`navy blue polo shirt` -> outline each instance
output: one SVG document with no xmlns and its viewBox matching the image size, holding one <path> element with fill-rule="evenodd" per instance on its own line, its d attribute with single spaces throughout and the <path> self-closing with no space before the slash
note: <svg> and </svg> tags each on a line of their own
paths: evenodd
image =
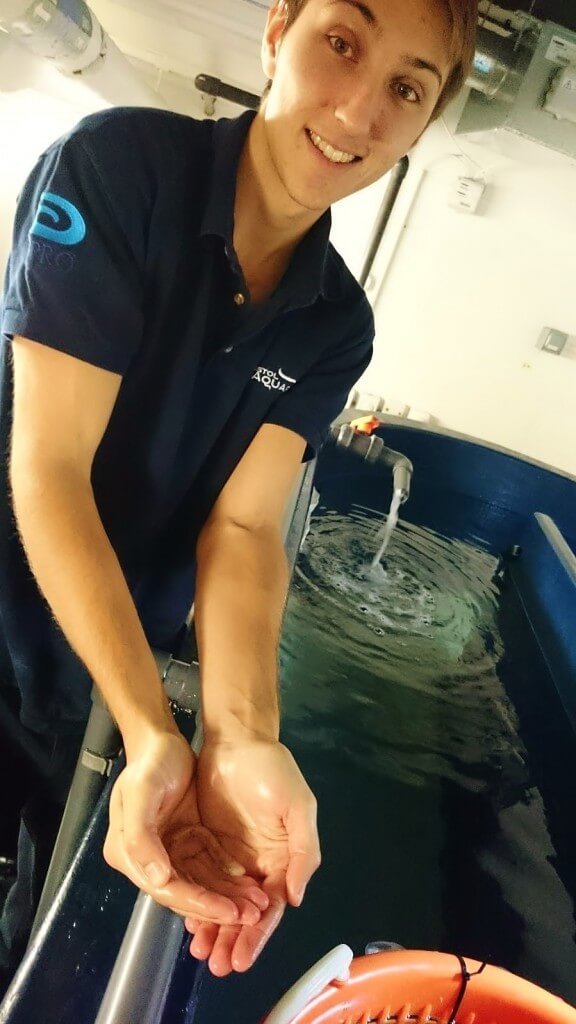
<svg viewBox="0 0 576 1024">
<path fill-rule="evenodd" d="M 269 299 L 253 306 L 233 245 L 235 183 L 238 161 L 255 112 L 213 122 L 145 108 L 116 108 L 90 116 L 41 155 L 19 197 L 1 312 L 0 443 L 8 449 L 12 393 L 10 339 L 18 333 L 122 376 L 118 398 L 93 464 L 92 481 L 98 511 L 124 572 L 150 644 L 169 648 L 193 601 L 195 547 L 198 534 L 218 494 L 262 424 L 271 422 L 295 431 L 307 441 L 306 459 L 318 450 L 349 391 L 370 360 L 374 330 L 371 310 L 364 293 L 329 242 L 330 212 L 323 215 L 301 241 L 280 284 Z M 4 465 L 0 487 L 0 618 L 22 700 L 22 720 L 32 728 L 63 732 L 77 727 L 88 712 L 90 680 L 54 623 L 31 574 L 14 526 Z"/>
</svg>

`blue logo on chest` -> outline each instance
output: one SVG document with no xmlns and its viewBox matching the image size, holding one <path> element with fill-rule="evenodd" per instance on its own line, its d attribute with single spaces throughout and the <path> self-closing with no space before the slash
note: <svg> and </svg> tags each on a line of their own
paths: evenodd
<svg viewBox="0 0 576 1024">
<path fill-rule="evenodd" d="M 81 214 L 73 204 L 61 197 L 51 192 L 44 192 L 41 196 L 38 211 L 31 228 L 30 233 L 65 246 L 72 246 L 81 242 L 86 234 L 86 224 Z"/>
</svg>

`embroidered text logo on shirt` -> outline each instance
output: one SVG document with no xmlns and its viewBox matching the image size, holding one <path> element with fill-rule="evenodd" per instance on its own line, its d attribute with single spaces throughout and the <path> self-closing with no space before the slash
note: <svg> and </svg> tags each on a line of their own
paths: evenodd
<svg viewBox="0 0 576 1024">
<path fill-rule="evenodd" d="M 81 242 L 86 234 L 86 224 L 81 214 L 73 204 L 61 197 L 50 192 L 44 192 L 41 196 L 38 211 L 30 232 L 45 239 L 67 246 L 75 245 Z M 52 221 L 52 225 L 47 224 L 46 220 Z"/>
<path fill-rule="evenodd" d="M 252 378 L 260 383 L 269 390 L 277 390 L 283 392 L 290 390 L 291 385 L 296 383 L 296 379 L 289 377 L 279 368 L 277 372 L 260 366 L 256 370 Z"/>
</svg>

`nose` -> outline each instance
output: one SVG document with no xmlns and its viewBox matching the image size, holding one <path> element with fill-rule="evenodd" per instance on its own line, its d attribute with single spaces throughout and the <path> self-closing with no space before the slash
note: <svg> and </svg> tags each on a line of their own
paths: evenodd
<svg viewBox="0 0 576 1024">
<path fill-rule="evenodd" d="M 381 93 L 381 83 L 376 84 L 372 75 L 357 76 L 352 82 L 347 83 L 346 91 L 342 92 L 335 107 L 335 117 L 351 138 L 367 141 L 377 131 L 382 119 L 383 107 Z"/>
</svg>

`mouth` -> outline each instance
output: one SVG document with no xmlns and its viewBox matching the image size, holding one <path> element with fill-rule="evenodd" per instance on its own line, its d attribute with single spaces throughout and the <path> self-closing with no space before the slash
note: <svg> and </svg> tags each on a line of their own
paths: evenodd
<svg viewBox="0 0 576 1024">
<path fill-rule="evenodd" d="M 319 135 L 308 128 L 305 131 L 310 143 L 319 155 L 326 162 L 337 168 L 347 167 L 358 162 L 363 158 L 357 155 L 344 150 L 337 149 Z"/>
</svg>

